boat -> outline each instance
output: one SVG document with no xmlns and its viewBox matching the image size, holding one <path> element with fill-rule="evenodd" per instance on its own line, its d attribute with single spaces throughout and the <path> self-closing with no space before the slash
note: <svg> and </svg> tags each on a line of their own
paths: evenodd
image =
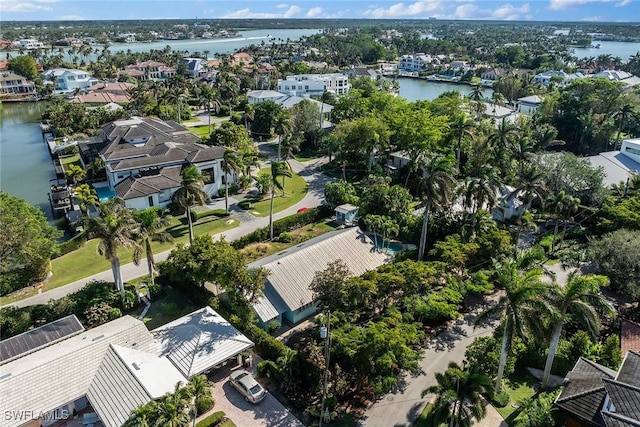
<svg viewBox="0 0 640 427">
<path fill-rule="evenodd" d="M 68 185 L 62 180 L 58 179 L 54 179 L 50 181 L 51 183 L 49 197 L 52 209 L 55 214 L 63 213 L 63 214 L 72 209 L 72 203 L 70 190 Z"/>
</svg>

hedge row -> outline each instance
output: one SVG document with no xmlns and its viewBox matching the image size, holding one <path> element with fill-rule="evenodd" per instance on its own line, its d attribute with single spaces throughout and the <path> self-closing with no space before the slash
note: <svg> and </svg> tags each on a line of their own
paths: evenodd
<svg viewBox="0 0 640 427">
<path fill-rule="evenodd" d="M 56 258 L 81 248 L 87 241 L 86 237 L 86 233 L 81 233 L 68 240 L 57 245 L 57 250 L 55 256 L 51 258 Z"/>
<path fill-rule="evenodd" d="M 273 222 L 274 236 L 277 236 L 284 232 L 290 231 L 311 223 L 319 221 L 330 216 L 333 212 L 328 206 L 324 205 L 318 207 L 309 209 L 303 212 L 300 212 Z M 261 242 L 269 239 L 269 227 L 265 227 L 256 230 L 237 239 L 231 242 L 232 246 L 237 249 L 241 249 L 252 243 Z"/>
<path fill-rule="evenodd" d="M 224 217 L 228 216 L 229 214 L 223 209 L 214 209 L 210 210 L 206 210 L 201 212 L 197 212 L 191 211 L 190 213 L 192 221 L 197 221 L 200 219 L 211 216 Z"/>
<path fill-rule="evenodd" d="M 226 415 L 225 412 L 221 411 L 217 411 L 212 414 L 206 418 L 202 420 L 196 424 L 196 427 L 213 427 L 218 425 L 222 422 Z"/>
</svg>

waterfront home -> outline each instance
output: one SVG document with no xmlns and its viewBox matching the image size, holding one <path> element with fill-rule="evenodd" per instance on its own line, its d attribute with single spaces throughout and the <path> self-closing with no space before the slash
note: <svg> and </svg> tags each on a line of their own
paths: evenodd
<svg viewBox="0 0 640 427">
<path fill-rule="evenodd" d="M 358 67 L 352 66 L 352 68 L 346 71 L 346 75 L 350 78 L 356 78 L 363 77 L 368 78 L 375 81 L 379 80 L 382 76 L 380 69 L 375 69 L 363 67 Z"/>
<path fill-rule="evenodd" d="M 508 107 L 500 105 L 494 102 L 484 102 L 484 107 L 483 116 L 487 118 L 495 120 L 497 124 L 503 120 L 507 120 L 512 122 L 516 119 L 518 114 L 512 109 Z"/>
<path fill-rule="evenodd" d="M 526 97 L 518 98 L 516 102 L 516 107 L 517 111 L 524 114 L 531 115 L 535 113 L 538 109 L 543 101 L 543 98 L 537 95 L 531 95 Z"/>
<path fill-rule="evenodd" d="M 135 87 L 135 85 L 131 83 L 121 82 L 104 82 L 88 87 L 81 93 L 73 97 L 70 102 L 73 102 L 100 105 L 105 105 L 113 103 L 118 104 L 125 104 L 131 101 L 128 91 L 131 88 Z"/>
<path fill-rule="evenodd" d="M 61 93 L 67 93 L 79 90 L 85 89 L 98 83 L 98 79 L 94 78 L 87 72 L 82 70 L 58 68 L 59 69 L 54 69 L 48 70 L 41 74 L 44 84 L 50 84 L 54 85 L 54 91 Z"/>
<path fill-rule="evenodd" d="M 128 75 L 135 78 L 140 81 L 155 80 L 162 80 L 167 79 L 175 75 L 176 71 L 176 67 L 170 67 L 163 63 L 158 61 L 149 60 L 125 66 L 124 70 L 120 71 L 119 74 Z"/>
<path fill-rule="evenodd" d="M 186 58 L 181 58 L 179 62 L 186 65 L 187 73 L 192 77 L 198 77 L 203 75 L 207 73 L 208 69 L 208 60 L 201 58 L 192 58 L 184 57 Z"/>
<path fill-rule="evenodd" d="M 493 81 L 497 81 L 499 77 L 503 76 L 507 73 L 504 69 L 491 66 L 490 66 L 484 70 L 481 74 L 480 78 L 483 80 Z"/>
<path fill-rule="evenodd" d="M 326 91 L 339 96 L 349 93 L 350 86 L 347 75 L 339 73 L 329 73 L 327 74 L 306 74 L 287 76 L 286 79 L 278 79 L 277 87 L 279 92 L 289 95 L 297 95 L 304 94 L 320 96 Z"/>
<path fill-rule="evenodd" d="M 259 318 L 260 323 L 263 327 L 272 322 L 280 324 L 284 321 L 295 324 L 316 313 L 319 307 L 316 297 L 310 287 L 316 272 L 326 270 L 327 264 L 340 260 L 344 261 L 352 276 L 359 276 L 368 270 L 373 270 L 391 259 L 388 255 L 377 250 L 373 240 L 357 227 L 353 227 L 329 232 L 301 243 L 293 247 L 249 264 L 248 268 L 258 268 L 263 267 L 271 271 L 264 286 L 264 294 L 253 306 Z"/>
<path fill-rule="evenodd" d="M 430 55 L 423 53 L 417 53 L 413 54 L 407 55 L 402 55 L 396 67 L 400 70 L 415 72 L 413 71 L 420 71 L 424 69 L 429 65 L 439 65 L 440 63 L 439 59 Z"/>
<path fill-rule="evenodd" d="M 44 44 L 41 42 L 35 39 L 20 39 L 15 42 L 15 46 L 16 45 L 20 48 L 29 50 L 43 48 Z"/>
<path fill-rule="evenodd" d="M 592 77 L 597 78 L 604 78 L 611 81 L 616 81 L 624 83 L 628 88 L 632 88 L 640 84 L 640 77 L 635 76 L 632 74 L 625 71 L 617 70 L 605 70 L 593 75 Z"/>
<path fill-rule="evenodd" d="M 73 315 L 12 338 L 12 351 L 0 360 L 0 400 L 6 413 L 28 413 L 22 417 L 1 417 L 0 427 L 8 427 L 53 425 L 52 420 L 62 421 L 58 425 L 77 425 L 123 426 L 134 409 L 175 391 L 179 383 L 185 385 L 192 376 L 211 370 L 253 347 L 253 343 L 210 307 L 206 307 L 152 331 L 148 330 L 142 321 L 127 315 L 86 331 Z M 56 334 L 49 332 L 55 328 Z"/>
<path fill-rule="evenodd" d="M 204 191 L 212 197 L 217 197 L 218 190 L 228 183 L 234 182 L 234 175 L 224 176 L 221 165 L 226 148 L 219 146 L 206 146 L 199 143 L 199 138 L 192 134 L 184 127 L 174 121 L 165 121 L 155 118 L 135 116 L 129 119 L 119 120 L 108 123 L 101 128 L 98 135 L 79 144 L 83 162 L 87 164 L 97 157 L 104 161 L 109 188 L 124 200 L 126 206 L 137 209 L 144 209 L 155 206 L 165 207 L 170 203 L 172 195 L 180 188 L 182 170 L 189 165 L 195 165 L 203 176 L 205 182 Z"/>
<path fill-rule="evenodd" d="M 563 382 L 563 388 L 554 403 L 565 416 L 565 427 L 634 427 L 640 425 L 640 353 L 633 351 L 628 351 L 624 356 L 624 360 L 617 371 L 606 367 L 583 357 L 579 358 L 572 370 L 567 374 Z"/>
<path fill-rule="evenodd" d="M 568 74 L 563 71 L 550 70 L 537 74 L 533 77 L 533 81 L 544 87 L 548 87 L 553 81 L 556 87 L 562 87 L 567 85 L 576 80 L 584 77 L 585 76 L 581 73 Z"/>
<path fill-rule="evenodd" d="M 255 105 L 262 102 L 268 101 L 272 101 L 286 109 L 290 108 L 306 99 L 312 102 L 320 110 L 324 120 L 323 125 L 324 128 L 333 126 L 329 121 L 333 107 L 332 105 L 320 102 L 311 98 L 298 96 L 289 95 L 271 90 L 256 90 L 247 92 L 248 102 L 251 105 Z"/>
<path fill-rule="evenodd" d="M 35 95 L 36 91 L 34 83 L 21 76 L 12 72 L 4 71 L 0 73 L 0 98 L 4 99 L 9 98 L 19 98 L 27 96 Z"/>
</svg>

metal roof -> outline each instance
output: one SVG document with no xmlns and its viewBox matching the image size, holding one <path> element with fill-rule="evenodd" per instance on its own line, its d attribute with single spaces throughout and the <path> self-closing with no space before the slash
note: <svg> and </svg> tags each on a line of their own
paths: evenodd
<svg viewBox="0 0 640 427">
<path fill-rule="evenodd" d="M 0 365 L 7 363 L 12 360 L 21 357 L 50 345 L 78 334 L 84 331 L 84 328 L 75 315 L 70 315 L 63 318 L 7 339 L 0 342 Z"/>
<path fill-rule="evenodd" d="M 249 264 L 249 268 L 265 267 L 271 272 L 267 280 L 285 304 L 288 310 L 295 310 L 313 301 L 313 293 L 309 287 L 316 273 L 327 268 L 327 264 L 339 260 L 343 260 L 350 271 L 354 276 L 358 276 L 383 264 L 389 259 L 388 255 L 377 251 L 371 239 L 358 228 L 354 227 L 330 232 L 258 261 Z"/>
<path fill-rule="evenodd" d="M 93 408 L 99 416 L 105 427 L 119 427 L 128 419 L 132 411 L 140 406 L 174 391 L 176 383 L 180 382 L 186 385 L 187 381 L 182 375 L 166 358 L 161 358 L 153 354 L 116 345 L 110 345 L 94 378 L 86 394 Z"/>
<path fill-rule="evenodd" d="M 603 152 L 597 155 L 586 157 L 593 167 L 602 167 L 605 174 L 604 185 L 608 186 L 622 182 L 626 182 L 632 175 L 640 173 L 640 164 L 619 151 L 612 151 L 608 152 Z"/>
<path fill-rule="evenodd" d="M 252 347 L 254 343 L 241 333 L 226 320 L 210 307 L 207 306 L 151 331 L 159 348 L 159 355 L 167 357 L 178 369 L 187 378 L 201 373 Z"/>
<path fill-rule="evenodd" d="M 143 351 L 153 351 L 153 337 L 142 322 L 130 316 L 124 316 L 120 318 L 57 343 L 0 366 L 0 400 L 3 410 L 9 411 L 13 410 L 18 411 L 27 409 L 45 413 L 58 408 L 81 397 L 85 396 L 111 343 Z M 25 421 L 10 417 L 0 417 L 0 427 L 21 426 Z"/>
<path fill-rule="evenodd" d="M 348 203 L 335 207 L 334 211 L 345 214 L 359 209 L 358 206 L 353 205 Z"/>
</svg>

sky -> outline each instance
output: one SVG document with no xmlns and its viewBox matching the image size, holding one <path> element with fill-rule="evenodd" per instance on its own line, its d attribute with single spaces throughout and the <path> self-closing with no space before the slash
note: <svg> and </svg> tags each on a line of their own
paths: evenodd
<svg viewBox="0 0 640 427">
<path fill-rule="evenodd" d="M 137 0 L 119 1 L 97 0 L 0 0 L 0 21 L 87 20 L 114 19 L 206 19 L 280 18 L 301 19 L 307 18 L 394 19 L 422 19 L 433 17 L 440 19 L 558 21 L 587 21 L 640 22 L 640 0 L 516 0 L 512 1 L 482 0 L 345 0 L 341 1 L 327 0 L 263 0 L 259 1 L 243 0 L 228 1 L 222 0 Z"/>
</svg>

